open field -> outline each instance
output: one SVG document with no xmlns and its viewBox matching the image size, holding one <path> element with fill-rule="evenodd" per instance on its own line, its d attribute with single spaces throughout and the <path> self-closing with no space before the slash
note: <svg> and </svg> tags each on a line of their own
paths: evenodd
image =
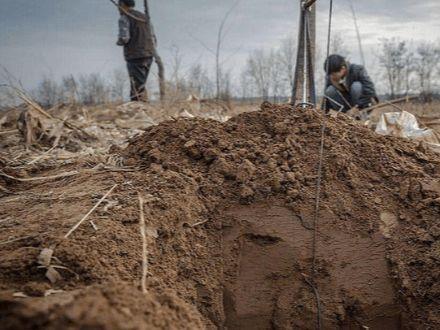
<svg viewBox="0 0 440 330">
<path fill-rule="evenodd" d="M 152 1 L 144 0 L 14 1 L 3 4 L 0 20 L 0 330 L 440 330 L 440 0 L 337 1 L 301 0 Z"/>
</svg>

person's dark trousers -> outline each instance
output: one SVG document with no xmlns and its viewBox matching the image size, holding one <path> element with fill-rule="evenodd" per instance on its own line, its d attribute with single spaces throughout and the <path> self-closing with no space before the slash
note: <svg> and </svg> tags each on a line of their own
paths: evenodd
<svg viewBox="0 0 440 330">
<path fill-rule="evenodd" d="M 146 84 L 147 80 L 153 60 L 153 57 L 148 57 L 139 59 L 127 60 L 127 65 L 129 76 L 131 89 L 130 94 L 131 101 L 146 101 Z"/>
<path fill-rule="evenodd" d="M 363 87 L 361 82 L 354 82 L 351 87 L 349 92 L 344 92 L 339 90 L 332 85 L 328 87 L 325 94 L 328 98 L 327 103 L 331 109 L 339 111 L 343 105 L 343 113 L 348 111 L 355 106 L 360 104 L 359 103 L 363 93 Z"/>
</svg>

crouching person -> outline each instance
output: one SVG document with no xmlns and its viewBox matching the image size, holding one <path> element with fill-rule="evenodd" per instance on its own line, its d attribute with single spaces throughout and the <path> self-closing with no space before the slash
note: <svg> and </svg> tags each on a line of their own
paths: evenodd
<svg viewBox="0 0 440 330">
<path fill-rule="evenodd" d="M 152 27 L 145 14 L 135 10 L 135 0 L 119 0 L 120 15 L 119 24 L 119 37 L 116 45 L 124 46 L 124 55 L 127 65 L 131 88 L 130 97 L 132 101 L 147 101 L 146 84 L 147 80 L 153 60 L 156 39 Z"/>
<path fill-rule="evenodd" d="M 378 102 L 375 86 L 368 74 L 365 68 L 361 65 L 351 64 L 343 57 L 339 55 L 332 55 L 325 61 L 324 68 L 327 73 L 325 94 L 327 97 L 327 110 L 341 110 L 341 106 L 343 112 L 347 112 L 352 109 L 364 109 L 370 106 L 375 102 Z"/>
</svg>

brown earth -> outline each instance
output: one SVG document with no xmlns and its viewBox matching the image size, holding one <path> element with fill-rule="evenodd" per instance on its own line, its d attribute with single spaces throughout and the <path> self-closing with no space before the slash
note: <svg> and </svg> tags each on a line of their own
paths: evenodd
<svg viewBox="0 0 440 330">
<path fill-rule="evenodd" d="M 1 184 L 14 194 L 4 193 L 0 200 L 0 316 L 6 329 L 54 328 L 133 329 L 191 329 L 214 328 L 243 329 L 314 329 L 317 317 L 316 295 L 306 281 L 310 277 L 313 257 L 312 250 L 318 160 L 323 116 L 316 112 L 264 104 L 261 111 L 239 115 L 224 123 L 200 119 L 182 119 L 164 122 L 148 129 L 125 149 L 114 148 L 113 153 L 121 157 L 128 171 L 91 171 L 86 162 L 24 175 L 45 176 L 78 169 L 80 174 L 51 181 L 21 182 L 6 178 Z M 316 283 L 322 307 L 323 328 L 434 329 L 440 326 L 439 306 L 440 250 L 440 157 L 420 144 L 395 138 L 379 136 L 348 118 L 328 118 L 316 252 Z M 139 227 L 138 191 L 147 201 L 145 215 L 148 226 L 148 295 L 140 292 L 142 251 Z M 57 269 L 63 278 L 51 285 L 37 262 L 39 253 L 46 247 L 54 247 L 53 263 L 68 269 Z M 87 221 L 67 239 L 60 239 L 116 182 L 119 186 L 90 217 L 97 229 Z M 16 175 L 12 170 L 5 166 L 3 171 Z"/>
</svg>

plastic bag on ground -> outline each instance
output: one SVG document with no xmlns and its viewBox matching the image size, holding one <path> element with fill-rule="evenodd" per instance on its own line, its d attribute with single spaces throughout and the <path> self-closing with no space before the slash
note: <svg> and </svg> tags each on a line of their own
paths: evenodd
<svg viewBox="0 0 440 330">
<path fill-rule="evenodd" d="M 383 135 L 387 135 L 417 140 L 427 142 L 427 143 L 436 145 L 440 148 L 440 141 L 439 139 L 433 130 L 420 127 L 416 117 L 408 112 L 405 111 L 401 112 L 393 112 L 382 114 L 376 128 L 376 133 Z"/>
</svg>

